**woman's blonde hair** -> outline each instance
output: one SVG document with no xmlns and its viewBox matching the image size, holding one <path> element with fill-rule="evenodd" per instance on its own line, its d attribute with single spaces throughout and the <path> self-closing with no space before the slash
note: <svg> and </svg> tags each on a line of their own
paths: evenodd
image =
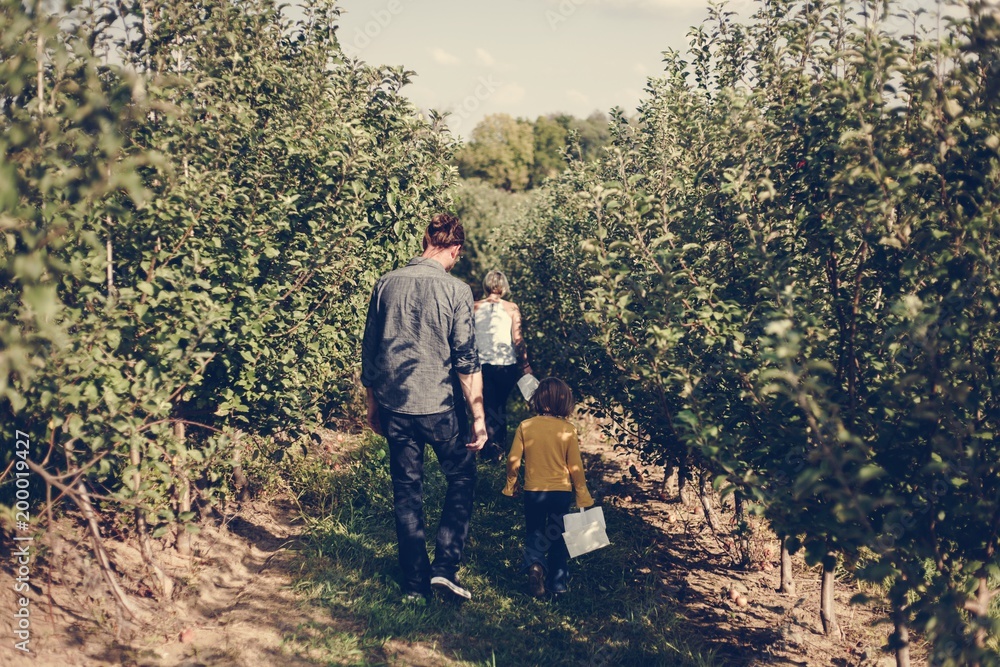
<svg viewBox="0 0 1000 667">
<path fill-rule="evenodd" d="M 549 377 L 541 381 L 530 399 L 530 406 L 538 414 L 555 416 L 564 418 L 569 416 L 575 406 L 575 402 L 571 388 L 563 381 L 557 378 Z"/>
<path fill-rule="evenodd" d="M 510 293 L 510 288 L 508 280 L 504 273 L 498 270 L 491 270 L 486 275 L 483 282 L 484 291 L 486 295 L 495 294 L 500 294 L 501 298 L 508 296 Z"/>
</svg>

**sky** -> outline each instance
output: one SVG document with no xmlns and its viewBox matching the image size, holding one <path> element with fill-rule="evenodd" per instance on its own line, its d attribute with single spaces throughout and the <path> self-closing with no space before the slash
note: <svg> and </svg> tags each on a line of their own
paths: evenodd
<svg viewBox="0 0 1000 667">
<path fill-rule="evenodd" d="M 340 0 L 344 12 L 338 34 L 346 52 L 371 64 L 403 65 L 416 73 L 413 84 L 404 92 L 418 108 L 450 112 L 449 123 L 455 133 L 465 138 L 484 115 L 500 113 L 532 119 L 545 114 L 561 112 L 580 117 L 621 105 L 630 114 L 640 101 L 647 77 L 662 72 L 662 52 L 669 48 L 685 51 L 687 30 L 707 17 L 707 0 Z M 749 0 L 739 0 L 733 5 L 749 7 Z"/>
<path fill-rule="evenodd" d="M 662 74 L 662 52 L 668 49 L 686 52 L 688 31 L 708 17 L 708 0 L 339 0 L 343 13 L 338 34 L 346 53 L 372 64 L 401 65 L 416 72 L 412 85 L 403 91 L 419 109 L 449 112 L 449 125 L 456 135 L 466 138 L 485 115 L 500 113 L 532 119 L 551 113 L 568 113 L 578 117 L 620 106 L 630 115 L 641 101 L 648 77 Z M 726 8 L 746 19 L 759 7 L 755 0 L 730 0 Z M 902 0 L 910 8 L 922 7 L 935 15 L 935 0 Z"/>
</svg>

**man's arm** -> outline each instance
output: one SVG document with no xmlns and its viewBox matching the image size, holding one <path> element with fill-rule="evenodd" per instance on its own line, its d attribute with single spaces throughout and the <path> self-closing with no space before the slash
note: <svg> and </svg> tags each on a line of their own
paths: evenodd
<svg viewBox="0 0 1000 667">
<path fill-rule="evenodd" d="M 380 422 L 379 407 L 374 395 L 374 390 L 370 387 L 366 387 L 367 403 L 367 424 L 372 431 L 379 435 L 383 435 Z"/>
<path fill-rule="evenodd" d="M 367 423 L 374 432 L 381 435 L 381 431 L 378 407 L 372 386 L 380 375 L 380 371 L 377 367 L 377 358 L 381 333 L 378 320 L 376 288 L 373 292 L 370 299 L 362 343 L 362 369 L 361 380 L 366 389 L 367 403 Z"/>
<path fill-rule="evenodd" d="M 468 449 L 481 450 L 488 439 L 485 422 L 485 414 L 483 400 L 483 383 L 480 362 L 475 340 L 472 291 L 465 285 L 457 300 L 454 319 L 449 337 L 449 342 L 452 354 L 452 365 L 458 376 L 466 402 L 473 415 L 473 429 L 474 441 L 467 444 Z"/>
<path fill-rule="evenodd" d="M 458 375 L 466 402 L 473 415 L 473 429 L 474 441 L 466 444 L 467 448 L 478 451 L 482 449 L 488 438 L 485 421 L 485 414 L 483 400 L 483 383 L 481 370 L 468 375 L 459 373 Z"/>
</svg>

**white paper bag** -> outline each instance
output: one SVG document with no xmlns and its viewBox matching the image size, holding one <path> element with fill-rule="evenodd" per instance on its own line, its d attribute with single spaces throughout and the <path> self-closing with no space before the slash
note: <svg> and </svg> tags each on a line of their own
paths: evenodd
<svg viewBox="0 0 1000 667">
<path fill-rule="evenodd" d="M 606 527 L 602 507 L 595 507 L 588 510 L 568 514 L 564 516 L 564 525 L 565 531 L 563 535 L 570 557 L 574 558 L 611 544 L 606 533 Z"/>
<path fill-rule="evenodd" d="M 529 401 L 531 397 L 539 385 L 539 381 L 531 374 L 525 374 L 518 380 L 517 385 L 525 401 Z"/>
</svg>

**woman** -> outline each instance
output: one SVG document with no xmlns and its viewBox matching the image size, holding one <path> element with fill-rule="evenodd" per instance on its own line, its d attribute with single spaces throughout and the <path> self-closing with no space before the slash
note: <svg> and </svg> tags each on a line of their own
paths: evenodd
<svg viewBox="0 0 1000 667">
<path fill-rule="evenodd" d="M 485 297 L 474 304 L 476 337 L 483 374 L 484 402 L 488 440 L 480 455 L 485 459 L 502 460 L 506 452 L 507 419 L 506 404 L 511 391 L 521 376 L 532 372 L 527 357 L 527 350 L 522 336 L 520 311 L 515 304 L 504 299 L 510 292 L 508 280 L 502 272 L 494 270 L 488 272 L 483 282 Z"/>
</svg>

